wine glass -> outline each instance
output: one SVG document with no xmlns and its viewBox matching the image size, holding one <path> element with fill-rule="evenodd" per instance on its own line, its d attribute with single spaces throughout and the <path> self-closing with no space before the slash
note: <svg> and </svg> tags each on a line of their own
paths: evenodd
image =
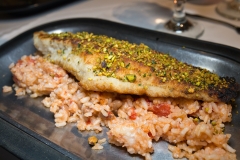
<svg viewBox="0 0 240 160">
<path fill-rule="evenodd" d="M 162 31 L 173 34 L 175 34 L 188 37 L 195 38 L 199 37 L 203 32 L 204 30 L 202 26 L 198 23 L 192 20 L 188 20 L 190 19 L 186 18 L 186 15 L 184 11 L 184 5 L 186 1 L 187 0 L 174 0 L 174 6 L 173 15 L 171 19 L 165 23 L 161 23 L 161 22 L 158 24 L 156 29 Z"/>
<path fill-rule="evenodd" d="M 240 0 L 226 0 L 228 1 L 223 1 L 218 4 L 216 9 L 219 14 L 227 18 L 236 20 L 240 20 Z"/>
</svg>

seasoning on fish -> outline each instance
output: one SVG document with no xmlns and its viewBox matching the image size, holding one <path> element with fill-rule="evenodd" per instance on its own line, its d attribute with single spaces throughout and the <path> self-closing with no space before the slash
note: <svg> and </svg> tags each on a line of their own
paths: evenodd
<svg viewBox="0 0 240 160">
<path fill-rule="evenodd" d="M 47 59 L 61 66 L 76 77 L 84 89 L 88 90 L 106 92 L 117 92 L 123 94 L 127 94 L 146 95 L 152 97 L 174 97 L 172 98 L 182 97 L 190 99 L 219 102 L 220 101 L 227 102 L 235 98 L 240 89 L 239 85 L 234 78 L 226 77 L 221 77 L 207 70 L 181 62 L 167 54 L 156 51 L 143 44 L 136 44 L 103 35 L 97 35 L 85 32 L 73 33 L 66 32 L 64 33 L 53 33 L 51 34 L 42 31 L 34 33 L 34 44 L 36 48 L 44 54 Z"/>
</svg>

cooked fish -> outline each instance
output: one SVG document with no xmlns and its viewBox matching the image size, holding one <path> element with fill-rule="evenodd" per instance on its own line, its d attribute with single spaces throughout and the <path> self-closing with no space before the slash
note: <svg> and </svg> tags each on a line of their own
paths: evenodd
<svg viewBox="0 0 240 160">
<path fill-rule="evenodd" d="M 61 66 L 66 70 L 75 76 L 84 89 L 89 90 L 98 91 L 117 92 L 123 94 L 127 94 L 146 95 L 152 97 L 180 97 L 208 101 L 222 101 L 226 102 L 236 97 L 238 92 L 240 89 L 239 85 L 234 78 L 224 77 L 220 77 L 216 74 L 210 72 L 210 71 L 181 62 L 167 54 L 164 54 L 154 50 L 143 44 L 136 44 L 102 35 L 96 35 L 91 33 L 83 32 L 75 33 L 75 34 L 66 32 L 57 34 L 55 33 L 49 34 L 42 31 L 34 32 L 34 45 L 48 60 Z"/>
</svg>

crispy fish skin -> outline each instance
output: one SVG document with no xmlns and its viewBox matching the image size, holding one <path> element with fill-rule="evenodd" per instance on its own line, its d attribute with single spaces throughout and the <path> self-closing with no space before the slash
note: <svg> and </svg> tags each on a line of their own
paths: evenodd
<svg viewBox="0 0 240 160">
<path fill-rule="evenodd" d="M 146 95 L 152 97 L 171 97 L 176 98 L 180 97 L 206 101 L 221 101 L 226 102 L 236 97 L 240 89 L 239 85 L 234 78 L 222 77 L 203 69 L 189 65 L 185 63 L 181 62 L 167 54 L 164 54 L 154 50 L 143 44 L 139 45 L 115 39 L 111 37 L 84 32 L 80 32 L 75 34 L 69 33 L 49 34 L 43 31 L 34 32 L 34 44 L 37 49 L 44 54 L 47 59 L 61 66 L 76 77 L 84 89 L 89 90 L 98 91 L 117 92 L 123 94 L 127 94 Z"/>
</svg>

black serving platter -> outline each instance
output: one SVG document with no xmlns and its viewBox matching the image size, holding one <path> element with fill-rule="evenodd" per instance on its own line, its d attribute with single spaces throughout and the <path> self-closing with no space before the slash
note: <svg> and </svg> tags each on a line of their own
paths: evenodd
<svg viewBox="0 0 240 160">
<path fill-rule="evenodd" d="M 84 18 L 82 19 L 68 19 L 45 24 L 29 30 L 23 33 L 4 44 L 0 48 L 0 75 L 1 77 L 0 86 L 9 85 L 13 85 L 12 76 L 8 67 L 11 63 L 15 63 L 21 56 L 32 54 L 36 51 L 33 45 L 33 41 L 32 36 L 35 31 L 43 30 L 47 32 L 64 32 L 68 31 L 72 32 L 85 31 L 97 34 L 101 34 L 136 43 L 143 43 L 149 46 L 153 49 L 169 54 L 184 62 L 197 66 L 208 69 L 222 76 L 228 76 L 235 77 L 238 83 L 240 83 L 240 50 L 235 48 L 218 44 L 163 33 L 130 26 L 100 19 L 94 19 Z M 91 149 L 86 139 L 91 135 L 95 135 L 99 138 L 107 137 L 106 134 L 107 130 L 105 127 L 103 132 L 98 134 L 91 132 L 79 132 L 74 124 L 69 124 L 62 128 L 56 128 L 54 124 L 54 118 L 52 113 L 41 104 L 42 97 L 35 99 L 27 97 L 15 97 L 14 92 L 6 94 L 1 92 L 0 95 L 0 145 L 13 153 L 22 159 L 113 159 L 117 160 L 124 159 L 142 159 L 141 156 L 128 154 L 125 148 L 117 147 L 106 143 L 103 150 L 96 151 Z M 234 106 L 232 111 L 233 119 L 231 123 L 226 124 L 225 132 L 232 134 L 229 144 L 237 150 L 237 158 L 240 159 L 240 117 L 237 112 L 239 112 L 239 107 Z M 173 159 L 171 154 L 167 148 L 168 144 L 164 141 L 154 142 L 155 151 L 152 155 L 153 159 L 169 160 Z M 236 101 L 236 105 L 240 106 L 240 98 L 239 95 Z"/>
</svg>

